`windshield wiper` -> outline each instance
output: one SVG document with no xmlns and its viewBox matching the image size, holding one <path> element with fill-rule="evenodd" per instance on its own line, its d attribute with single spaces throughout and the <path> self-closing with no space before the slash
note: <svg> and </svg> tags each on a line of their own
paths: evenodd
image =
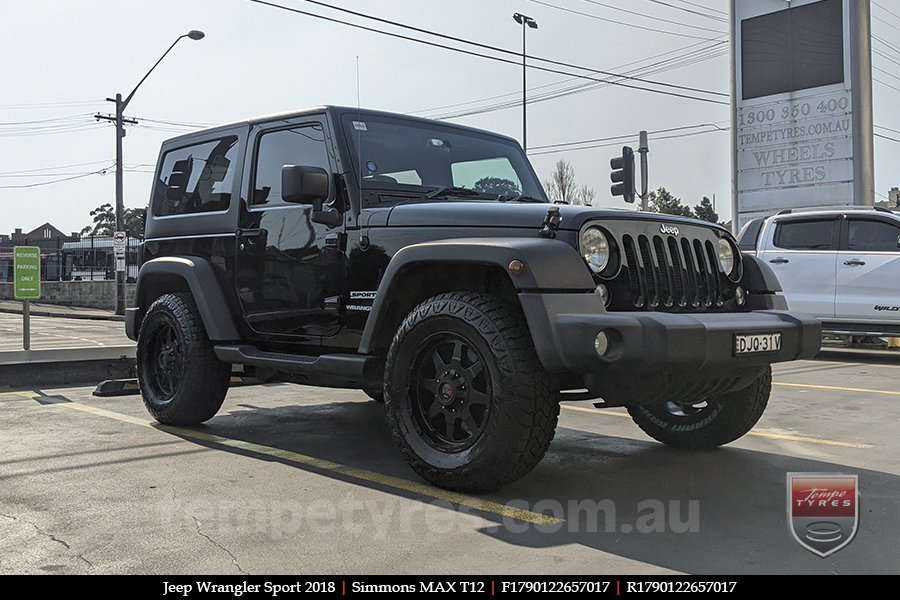
<svg viewBox="0 0 900 600">
<path fill-rule="evenodd" d="M 508 196 L 502 195 L 497 198 L 501 201 L 514 202 L 544 203 L 548 203 L 546 201 L 541 199 L 521 194 L 516 194 L 512 196 Z"/>
<path fill-rule="evenodd" d="M 454 186 L 441 186 L 425 194 L 425 198 L 432 199 L 439 197 L 456 196 L 478 196 L 482 195 L 481 193 L 464 187 Z"/>
</svg>

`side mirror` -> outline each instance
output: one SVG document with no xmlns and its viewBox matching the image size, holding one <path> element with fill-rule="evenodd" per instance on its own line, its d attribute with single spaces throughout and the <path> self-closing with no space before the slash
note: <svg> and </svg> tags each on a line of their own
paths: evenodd
<svg viewBox="0 0 900 600">
<path fill-rule="evenodd" d="M 327 199 L 329 192 L 329 175 L 325 169 L 310 166 L 284 165 L 282 169 L 282 188 L 281 193 L 282 199 L 286 202 L 301 204 L 312 204 L 314 211 L 321 211 L 323 203 Z"/>
</svg>

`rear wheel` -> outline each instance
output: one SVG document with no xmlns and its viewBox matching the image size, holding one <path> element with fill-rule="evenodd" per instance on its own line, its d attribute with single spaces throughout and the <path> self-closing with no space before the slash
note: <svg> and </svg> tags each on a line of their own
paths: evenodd
<svg viewBox="0 0 900 600">
<path fill-rule="evenodd" d="M 553 437 L 559 411 L 558 394 L 534 352 L 531 337 L 518 308 L 492 297 L 464 291 L 434 296 L 414 309 L 399 328 L 386 359 L 386 416 L 389 427 L 405 459 L 420 476 L 439 486 L 455 490 L 482 491 L 498 488 L 527 474 L 542 458 Z"/>
<path fill-rule="evenodd" d="M 695 402 L 671 401 L 656 405 L 632 407 L 627 410 L 636 424 L 651 437 L 670 446 L 688 449 L 708 450 L 735 441 L 751 430 L 761 417 L 767 405 L 771 389 L 771 368 L 767 367 L 747 388 L 712 398 L 701 399 Z"/>
<path fill-rule="evenodd" d="M 152 304 L 142 323 L 137 348 L 137 367 L 139 383 L 146 408 L 159 423 L 175 425 L 191 425 L 201 423 L 213 417 L 221 406 L 227 392 L 230 376 L 230 366 L 217 359 L 191 296 L 183 293 L 163 295 Z"/>
</svg>

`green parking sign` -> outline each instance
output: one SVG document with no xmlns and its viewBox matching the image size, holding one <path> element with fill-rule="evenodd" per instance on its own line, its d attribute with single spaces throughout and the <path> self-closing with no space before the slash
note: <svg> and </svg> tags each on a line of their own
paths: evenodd
<svg viewBox="0 0 900 600">
<path fill-rule="evenodd" d="M 14 248 L 14 298 L 21 300 L 34 300 L 41 298 L 41 251 L 40 247 L 18 246 Z"/>
</svg>

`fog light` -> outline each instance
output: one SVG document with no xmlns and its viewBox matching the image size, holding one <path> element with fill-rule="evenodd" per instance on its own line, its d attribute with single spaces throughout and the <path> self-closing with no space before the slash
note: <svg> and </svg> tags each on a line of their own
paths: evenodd
<svg viewBox="0 0 900 600">
<path fill-rule="evenodd" d="M 746 301 L 746 294 L 742 287 L 738 286 L 735 290 L 735 300 L 739 306 L 743 306 Z"/>
<path fill-rule="evenodd" d="M 595 349 L 597 353 L 601 358 L 605 355 L 609 348 L 609 338 L 605 331 L 600 331 L 597 335 L 594 342 Z"/>
<path fill-rule="evenodd" d="M 596 287 L 595 292 L 601 299 L 604 305 L 604 306 L 608 306 L 610 301 L 610 294 L 608 288 L 603 284 L 601 284 Z"/>
</svg>

